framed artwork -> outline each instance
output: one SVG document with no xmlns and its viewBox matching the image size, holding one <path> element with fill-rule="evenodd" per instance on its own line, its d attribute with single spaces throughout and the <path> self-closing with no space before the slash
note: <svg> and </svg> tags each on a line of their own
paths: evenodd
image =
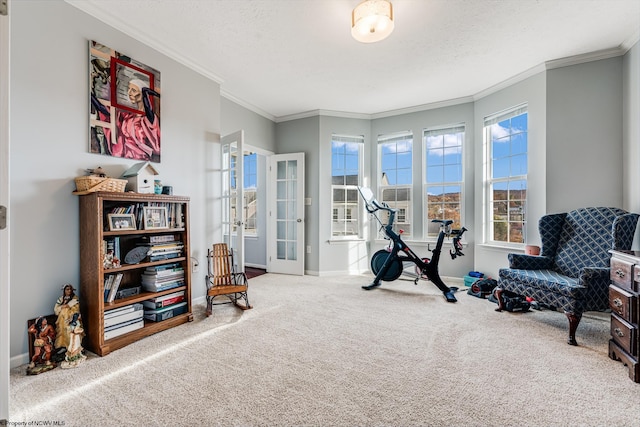
<svg viewBox="0 0 640 427">
<path fill-rule="evenodd" d="M 168 229 L 168 213 L 166 207 L 145 206 L 143 207 L 144 227 L 146 229 Z"/>
<path fill-rule="evenodd" d="M 90 121 L 89 151 L 92 153 L 159 163 L 161 159 L 160 96 L 160 72 L 95 41 L 90 41 L 89 63 L 90 105 Z"/>
<path fill-rule="evenodd" d="M 136 224 L 135 215 L 131 214 L 108 214 L 108 218 L 109 228 L 110 231 L 129 230 L 137 230 Z"/>
</svg>

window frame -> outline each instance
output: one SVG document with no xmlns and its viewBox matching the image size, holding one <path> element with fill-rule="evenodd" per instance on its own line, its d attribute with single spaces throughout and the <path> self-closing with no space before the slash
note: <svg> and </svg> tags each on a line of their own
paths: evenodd
<svg viewBox="0 0 640 427">
<path fill-rule="evenodd" d="M 413 205 L 414 201 L 413 190 L 413 176 L 414 170 L 413 166 L 414 154 L 414 136 L 412 131 L 403 131 L 399 132 L 378 135 L 377 142 L 377 167 L 379 179 L 377 191 L 379 201 L 388 203 L 390 207 L 400 210 L 405 206 L 399 206 L 397 194 L 404 189 L 408 195 L 408 199 L 406 205 L 406 209 L 405 221 L 401 223 L 397 215 L 393 228 L 396 233 L 403 229 L 404 236 L 410 239 L 415 238 L 415 225 L 413 221 L 414 210 Z M 410 156 L 408 168 L 397 168 L 398 162 L 396 156 L 396 176 L 392 178 L 397 181 L 397 170 L 408 170 L 408 175 L 411 181 L 406 184 L 384 184 L 384 177 L 387 176 L 385 170 L 389 169 L 383 166 L 384 159 L 383 158 L 383 146 L 395 142 L 397 150 L 398 143 L 408 143 L 409 150 L 400 152 L 404 153 L 408 152 Z M 391 203 L 383 197 L 385 190 L 396 189 L 396 194 L 395 201 Z M 385 225 L 388 217 L 388 212 L 380 212 L 380 219 Z M 377 236 L 378 241 L 384 237 L 383 232 L 378 231 Z"/>
<path fill-rule="evenodd" d="M 485 117 L 483 123 L 484 155 L 484 200 L 485 204 L 484 217 L 484 243 L 491 245 L 512 248 L 523 248 L 527 241 L 527 208 L 529 201 L 529 180 L 528 176 L 530 151 L 529 146 L 529 133 L 530 125 L 528 104 L 524 103 Z M 493 125 L 521 116 L 526 114 L 526 130 L 519 132 L 513 132 L 513 126 L 509 126 L 509 155 L 500 157 L 502 160 L 506 159 L 510 161 L 514 157 L 525 154 L 525 173 L 512 174 L 510 162 L 509 173 L 505 176 L 493 177 L 496 167 L 494 160 L 493 142 L 494 140 L 492 130 Z M 494 202 L 496 202 L 494 188 L 495 184 L 507 184 L 505 200 L 507 206 L 506 213 L 506 241 L 495 240 L 496 223 L 505 221 L 495 221 L 494 216 Z M 526 147 L 524 151 L 513 154 L 513 136 L 524 134 Z M 512 225 L 519 222 L 521 228 L 522 242 L 511 242 Z M 510 206 L 512 202 L 521 204 L 521 220 L 511 220 L 512 214 Z M 509 183 L 524 182 L 524 188 L 511 189 Z M 511 198 L 511 192 L 520 193 L 520 198 Z"/>
<path fill-rule="evenodd" d="M 455 124 L 432 127 L 423 129 L 422 137 L 423 160 L 421 165 L 423 177 L 422 184 L 422 202 L 424 222 L 423 225 L 423 239 L 426 241 L 436 241 L 439 231 L 439 225 L 431 235 L 429 229 L 432 219 L 453 219 L 451 218 L 431 218 L 429 215 L 429 199 L 428 201 L 429 188 L 438 187 L 445 188 L 459 186 L 459 199 L 458 203 L 459 215 L 459 223 L 454 221 L 453 228 L 461 228 L 464 224 L 464 196 L 465 166 L 464 157 L 466 137 L 466 123 Z M 460 143 L 454 147 L 460 147 L 459 157 L 460 159 L 459 163 L 447 163 L 443 160 L 443 168 L 448 165 L 459 165 L 460 169 L 460 181 L 445 181 L 434 183 L 430 183 L 428 179 L 429 171 L 428 161 L 430 148 L 428 146 L 428 137 L 435 136 L 456 135 L 462 133 Z M 445 151 L 447 147 L 445 142 L 442 147 L 444 160 Z"/>
<path fill-rule="evenodd" d="M 330 208 L 330 241 L 361 240 L 363 236 L 364 223 L 365 217 L 363 214 L 362 202 L 357 187 L 362 185 L 363 178 L 365 139 L 364 135 L 351 135 L 339 134 L 333 133 L 331 137 L 330 151 L 331 157 Z M 358 166 L 357 184 L 334 184 L 334 143 L 353 144 L 357 144 Z M 334 198 L 335 190 L 345 190 L 345 199 L 344 203 L 337 204 Z M 355 203 L 350 203 L 346 194 L 355 190 L 356 199 Z M 343 230 L 337 230 L 335 226 L 340 223 L 344 224 Z M 346 234 L 349 228 L 355 228 L 355 233 Z M 344 218 L 340 218 L 341 206 L 343 209 L 343 214 Z M 347 171 L 346 163 L 340 169 Z M 351 213 L 351 218 L 347 218 L 347 211 Z M 347 225 L 355 223 L 355 227 L 350 227 Z M 338 175 L 344 177 L 346 182 L 347 175 Z M 335 234 L 341 232 L 344 234 Z M 355 212 L 355 220 L 353 217 Z"/>
</svg>

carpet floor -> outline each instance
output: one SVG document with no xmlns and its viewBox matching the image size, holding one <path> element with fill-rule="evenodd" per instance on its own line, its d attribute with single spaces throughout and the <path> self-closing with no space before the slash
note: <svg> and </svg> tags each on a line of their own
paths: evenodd
<svg viewBox="0 0 640 427">
<path fill-rule="evenodd" d="M 566 344 L 567 322 L 565 315 L 547 310 L 524 313 L 495 313 L 495 304 L 458 292 L 458 304 L 448 304 L 432 284 L 399 280 L 365 292 L 359 286 L 370 282 L 370 276 L 315 277 L 266 274 L 251 279 L 249 293 L 252 310 L 242 311 L 230 305 L 215 307 L 213 317 L 204 316 L 204 305 L 194 305 L 194 322 L 153 335 L 103 357 L 92 355 L 76 369 L 56 369 L 37 376 L 25 376 L 25 365 L 11 370 L 9 422 L 56 422 L 71 426 L 517 426 L 640 426 L 640 385 L 629 380 L 626 366 L 608 358 L 609 316 L 603 313 L 586 313 L 577 331 L 578 348 Z"/>
</svg>

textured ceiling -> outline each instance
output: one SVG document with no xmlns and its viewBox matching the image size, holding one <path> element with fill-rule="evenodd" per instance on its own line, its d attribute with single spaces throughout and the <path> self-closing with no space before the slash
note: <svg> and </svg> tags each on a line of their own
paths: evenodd
<svg viewBox="0 0 640 427">
<path fill-rule="evenodd" d="M 71 4 L 219 82 L 224 95 L 268 117 L 276 119 L 316 110 L 323 110 L 374 115 L 396 110 L 476 96 L 506 81 L 555 60 L 598 52 L 601 57 L 613 56 L 625 51 L 640 38 L 640 0 L 393 0 L 396 29 L 389 38 L 374 44 L 360 44 L 350 36 L 350 13 L 360 0 L 66 0 Z"/>
</svg>

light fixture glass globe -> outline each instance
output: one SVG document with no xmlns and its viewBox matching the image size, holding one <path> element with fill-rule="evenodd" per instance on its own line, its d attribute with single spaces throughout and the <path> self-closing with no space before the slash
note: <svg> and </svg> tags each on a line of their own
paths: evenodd
<svg viewBox="0 0 640 427">
<path fill-rule="evenodd" d="M 352 36 L 358 41 L 365 43 L 377 42 L 384 39 L 390 35 L 394 28 L 393 13 L 392 4 L 386 0 L 364 0 L 352 11 Z"/>
</svg>

